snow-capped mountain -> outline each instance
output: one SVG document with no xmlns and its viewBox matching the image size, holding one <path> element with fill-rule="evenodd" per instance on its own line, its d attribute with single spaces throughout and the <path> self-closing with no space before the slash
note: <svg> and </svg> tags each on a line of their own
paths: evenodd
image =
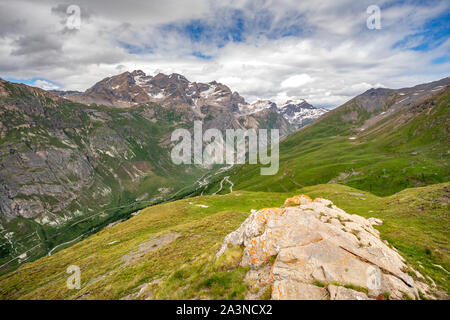
<svg viewBox="0 0 450 320">
<path fill-rule="evenodd" d="M 246 117 L 260 118 L 265 117 L 272 113 L 277 113 L 289 125 L 296 129 L 316 119 L 326 112 L 326 109 L 316 108 L 309 104 L 304 100 L 290 100 L 280 106 L 269 100 L 258 100 L 252 103 L 247 103 L 243 97 L 237 92 L 233 92 L 228 86 L 214 81 L 206 83 L 191 82 L 182 75 L 174 73 L 169 75 L 161 73 L 154 76 L 146 75 L 142 70 L 136 70 L 132 72 L 125 72 L 121 74 L 103 79 L 84 92 L 54 92 L 66 98 L 85 104 L 93 104 L 111 106 L 123 108 L 128 108 L 142 104 L 152 102 L 165 106 L 177 107 L 179 109 L 184 109 L 197 118 L 216 118 L 226 112 L 229 121 L 233 123 L 235 119 Z M 245 119 L 244 123 L 252 123 L 251 119 Z"/>
<path fill-rule="evenodd" d="M 250 104 L 246 104 L 242 105 L 241 110 L 241 112 L 246 112 L 249 114 L 256 113 L 266 109 L 273 108 L 277 109 L 277 104 L 269 100 L 258 100 Z"/>
<path fill-rule="evenodd" d="M 323 108 L 318 108 L 314 107 L 302 99 L 298 100 L 289 100 L 284 104 L 280 108 L 280 113 L 287 119 L 289 123 L 296 125 L 300 127 L 305 125 L 315 120 L 328 111 L 327 109 Z"/>
<path fill-rule="evenodd" d="M 241 111 L 246 112 L 250 114 L 259 112 L 265 109 L 274 109 L 280 114 L 292 125 L 298 128 L 311 122 L 318 118 L 329 110 L 322 108 L 317 108 L 308 103 L 303 99 L 299 100 L 288 100 L 283 104 L 279 106 L 276 103 L 269 100 L 258 100 L 250 104 L 244 105 L 241 106 Z"/>
<path fill-rule="evenodd" d="M 121 74 L 103 79 L 87 90 L 83 93 L 69 96 L 72 100 L 87 104 L 98 104 L 126 108 L 149 102 L 154 102 L 162 105 L 183 104 L 198 108 L 209 105 L 224 106 L 234 109 L 239 110 L 239 104 L 246 102 L 237 92 L 233 92 L 226 86 L 216 82 L 204 83 L 190 82 L 184 76 L 175 73 L 168 75 L 161 73 L 154 76 L 146 75 L 142 70 L 136 70 L 132 72 L 125 72 Z"/>
</svg>

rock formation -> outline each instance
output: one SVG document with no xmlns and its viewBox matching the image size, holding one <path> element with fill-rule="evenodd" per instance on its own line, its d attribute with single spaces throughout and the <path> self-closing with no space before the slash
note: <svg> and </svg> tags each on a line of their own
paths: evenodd
<svg viewBox="0 0 450 320">
<path fill-rule="evenodd" d="M 374 218 L 366 219 L 360 216 L 349 214 L 337 207 L 329 200 L 318 198 L 313 201 L 309 197 L 302 195 L 287 199 L 283 208 L 268 208 L 253 212 L 237 230 L 226 236 L 224 243 L 217 256 L 222 255 L 229 246 L 244 245 L 241 265 L 251 267 L 246 276 L 246 282 L 263 291 L 272 288 L 271 299 L 322 299 L 343 300 L 354 299 L 358 300 L 375 299 L 419 299 L 419 292 L 424 293 L 428 289 L 426 284 L 413 278 L 408 274 L 413 274 L 416 279 L 423 278 L 419 273 L 406 265 L 405 261 L 396 250 L 380 239 L 378 231 L 372 226 L 382 224 L 381 220 Z M 247 298 L 259 298 L 258 294 L 249 294 Z"/>
</svg>

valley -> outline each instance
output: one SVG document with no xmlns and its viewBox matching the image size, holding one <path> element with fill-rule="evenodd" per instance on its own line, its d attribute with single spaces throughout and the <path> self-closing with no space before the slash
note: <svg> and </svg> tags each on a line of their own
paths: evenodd
<svg viewBox="0 0 450 320">
<path fill-rule="evenodd" d="M 83 300 L 109 304 L 95 309 L 104 316 L 105 311 L 127 316 L 139 306 L 151 317 L 248 317 L 263 315 L 285 318 L 306 310 L 336 316 L 342 300 L 354 300 L 355 308 L 342 303 L 342 314 L 362 308 L 360 315 L 390 306 L 404 316 L 404 310 L 416 314 L 432 304 L 421 300 L 450 301 L 450 0 L 332 1 L 200 0 L 104 1 L 0 1 L 0 302 L 13 313 L 36 312 L 36 307 L 18 309 L 18 300 Z M 364 300 L 415 300 L 403 303 L 376 302 L 376 308 L 366 308 Z M 319 308 L 312 302 L 334 305 L 330 308 Z M 84 315 L 81 303 L 73 302 Z"/>
<path fill-rule="evenodd" d="M 446 298 L 449 293 L 448 221 L 449 203 L 449 77 L 436 82 L 398 90 L 372 89 L 329 112 L 291 134 L 287 133 L 280 141 L 280 170 L 273 176 L 260 176 L 260 165 L 204 166 L 175 166 L 170 160 L 170 131 L 181 126 L 192 130 L 191 122 L 200 115 L 187 112 L 186 105 L 162 105 L 152 101 L 124 108 L 80 104 L 41 90 L 2 82 L 4 110 L 1 116 L 11 119 L 3 124 L 3 183 L 2 220 L 2 265 L 4 275 L 0 277 L 0 296 L 5 299 L 33 298 L 64 299 L 241 299 L 255 295 L 255 287 L 244 280 L 249 269 L 239 263 L 243 254 L 242 248 L 230 248 L 223 257 L 215 258 L 224 237 L 244 222 L 251 210 L 281 206 L 286 199 L 297 193 L 327 199 L 350 214 L 381 219 L 384 223 L 376 227 L 382 239 L 402 255 L 408 266 L 421 273 L 421 298 Z M 80 266 L 82 274 L 82 289 L 73 292 L 65 287 L 66 269 L 71 265 Z M 204 126 L 216 125 L 225 112 L 234 117 L 255 117 L 250 113 L 236 113 L 223 109 Z M 58 199 L 62 186 L 71 191 L 72 197 Z M 18 180 L 23 169 L 23 177 L 33 177 L 31 187 Z M 260 291 L 257 296 L 263 299 L 273 297 L 274 293 Z M 11 195 L 11 181 L 16 181 L 17 198 Z M 8 205 L 9 201 L 16 201 L 22 209 Z M 263 114 L 271 109 L 271 105 L 256 112 Z M 230 122 L 219 123 L 223 130 Z M 35 193 L 46 196 L 20 196 Z M 14 238 L 16 232 L 25 238 Z M 43 276 L 32 277 L 37 272 Z"/>
<path fill-rule="evenodd" d="M 268 192 L 289 192 L 305 186 L 327 183 L 338 183 L 364 190 L 383 196 L 390 195 L 407 188 L 449 181 L 449 163 L 450 121 L 449 104 L 450 94 L 448 84 L 450 80 L 447 78 L 436 82 L 411 88 L 395 90 L 383 89 L 372 89 L 324 115 L 314 123 L 289 136 L 280 143 L 280 169 L 275 176 L 262 177 L 258 174 L 259 166 L 244 165 L 235 167 L 223 175 L 230 176 L 235 185 L 235 190 L 263 191 Z M 213 192 L 222 178 L 218 176 L 216 182 L 206 186 L 202 192 L 206 193 Z M 410 95 L 406 99 L 403 93 L 408 91 Z"/>
<path fill-rule="evenodd" d="M 171 139 L 171 133 L 180 127 L 192 132 L 194 122 L 202 120 L 204 129 L 217 128 L 223 132 L 227 129 L 277 129 L 285 136 L 300 126 L 302 122 L 289 122 L 274 105 L 254 110 L 244 99 L 224 85 L 214 82 L 207 84 L 192 83 L 178 74 L 147 76 L 139 70 L 125 73 L 102 80 L 84 93 L 68 92 L 53 92 L 0 80 L 0 273 L 8 272 L 22 264 L 54 252 L 100 230 L 107 225 L 130 217 L 132 213 L 147 206 L 188 196 L 207 183 L 201 179 L 221 173 L 228 166 L 178 165 L 173 163 L 170 153 L 175 144 Z M 316 111 L 318 116 L 324 112 L 302 101 L 303 105 L 288 104 L 290 109 Z"/>
</svg>

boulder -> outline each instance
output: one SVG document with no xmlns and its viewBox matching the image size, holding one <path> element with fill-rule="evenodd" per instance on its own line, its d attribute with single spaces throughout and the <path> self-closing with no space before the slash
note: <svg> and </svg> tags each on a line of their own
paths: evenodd
<svg viewBox="0 0 450 320">
<path fill-rule="evenodd" d="M 244 245 L 244 250 L 241 265 L 251 267 L 245 279 L 260 287 L 272 286 L 272 299 L 310 299 L 357 300 L 374 299 L 382 296 L 394 299 L 419 298 L 418 289 L 422 291 L 429 289 L 426 284 L 410 277 L 406 270 L 412 270 L 419 275 L 418 279 L 423 278 L 418 272 L 406 266 L 405 261 L 398 252 L 380 239 L 378 231 L 372 226 L 382 224 L 381 220 L 374 218 L 366 219 L 360 216 L 349 214 L 337 207 L 329 200 L 318 198 L 313 200 L 307 196 L 303 195 L 287 199 L 283 208 L 266 208 L 252 213 L 237 230 L 227 235 L 217 257 L 223 254 L 229 246 Z"/>
</svg>

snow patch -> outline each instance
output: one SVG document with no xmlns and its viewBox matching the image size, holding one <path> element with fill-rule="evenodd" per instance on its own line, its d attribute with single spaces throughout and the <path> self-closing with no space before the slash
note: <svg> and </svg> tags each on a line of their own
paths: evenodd
<svg viewBox="0 0 450 320">
<path fill-rule="evenodd" d="M 142 75 L 136 75 L 135 77 L 134 75 L 134 80 L 136 84 L 136 85 L 141 86 L 145 85 L 146 83 L 145 79 L 144 81 Z"/>
<path fill-rule="evenodd" d="M 158 99 L 162 99 L 166 98 L 166 94 L 165 96 L 164 91 L 163 89 L 161 92 L 155 94 L 149 93 L 149 95 L 151 98 Z"/>
<path fill-rule="evenodd" d="M 216 89 L 216 85 L 210 85 L 210 87 L 206 90 L 202 91 L 200 94 L 201 97 L 206 98 L 207 98 L 214 94 L 214 93 Z"/>
<path fill-rule="evenodd" d="M 250 114 L 254 113 L 270 108 L 270 107 L 275 104 L 272 101 L 268 100 L 258 100 L 248 105 L 247 104 L 248 113 Z"/>
</svg>

